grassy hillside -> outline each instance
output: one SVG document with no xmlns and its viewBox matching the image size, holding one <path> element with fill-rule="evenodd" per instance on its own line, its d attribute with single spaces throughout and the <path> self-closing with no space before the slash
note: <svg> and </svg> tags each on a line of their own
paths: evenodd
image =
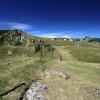
<svg viewBox="0 0 100 100">
<path fill-rule="evenodd" d="M 95 94 L 95 90 L 96 92 L 100 87 L 100 59 L 97 57 L 100 57 L 98 48 L 91 47 L 90 46 L 88 50 L 88 47 L 77 48 L 73 47 L 57 46 L 56 47 L 56 48 L 60 53 L 62 56 L 62 61 L 60 61 L 60 56 L 59 58 L 54 60 L 51 67 L 51 65 L 49 61 L 47 64 L 51 70 L 65 73 L 70 75 L 71 77 L 71 79 L 67 80 L 67 81 L 60 78 L 56 76 L 50 79 L 48 83 L 51 86 L 52 83 L 52 87 L 50 87 L 50 91 L 47 95 L 48 100 L 81 100 L 98 100 L 100 99 L 100 95 Z M 84 56 L 84 53 L 89 55 L 85 56 Z M 95 52 L 95 57 L 94 55 Z M 94 59 L 96 60 L 93 60 Z M 93 63 L 90 63 L 91 62 Z"/>
<path fill-rule="evenodd" d="M 26 32 L 24 32 L 20 30 L 14 29 L 16 30 L 0 30 L 0 45 L 4 45 L 17 46 L 21 46 L 19 45 L 24 46 L 32 46 L 34 44 L 34 40 L 37 39 L 37 38 L 25 33 Z"/>
<path fill-rule="evenodd" d="M 63 67 L 65 70 L 66 71 L 71 72 L 71 73 L 76 75 L 76 74 L 80 76 L 85 78 L 85 80 L 92 82 L 98 85 L 99 87 L 100 85 L 100 76 L 99 78 L 100 74 L 100 55 L 99 48 L 89 47 L 78 47 L 80 48 L 72 47 L 66 47 L 62 46 L 57 50 L 60 50 L 61 56 L 62 54 L 63 63 L 61 63 Z"/>
<path fill-rule="evenodd" d="M 47 83 L 48 87 L 50 85 L 52 87 L 49 87 L 51 90 L 48 94 L 48 100 L 67 100 L 63 97 L 66 96 L 68 100 L 72 100 L 76 98 L 75 100 L 82 100 L 78 98 L 83 98 L 83 100 L 99 100 L 99 96 L 96 96 L 93 91 L 96 89 L 100 88 L 100 49 L 100 45 L 86 42 L 64 41 L 53 40 L 53 41 L 49 39 L 43 39 L 44 43 L 44 45 L 42 48 L 42 62 L 40 61 L 41 55 L 41 51 L 35 52 L 35 45 L 25 46 L 0 46 L 0 93 L 4 92 L 23 82 L 29 84 L 29 82 L 36 79 L 40 77 L 43 72 L 44 69 L 46 68 L 57 71 L 69 74 L 72 78 L 68 80 L 70 81 L 64 81 L 60 78 L 51 78 L 48 84 L 48 81 Z M 1 98 L 0 99 L 1 100 L 18 100 L 20 93 L 24 89 L 20 88 L 16 90 Z M 54 52 L 51 52 L 50 47 L 51 44 L 54 48 Z M 59 91 L 63 91 L 62 93 L 64 92 L 63 96 L 59 96 Z M 9 57 L 8 53 L 9 49 L 12 53 Z M 35 42 L 39 43 L 39 42 L 38 38 Z M 79 46 L 78 47 L 75 45 L 79 44 Z M 56 98 L 57 96 L 58 94 L 58 98 Z M 74 94 L 73 96 L 71 95 Z"/>
<path fill-rule="evenodd" d="M 4 92 L 10 89 L 19 84 L 24 82 L 24 83 L 28 84 L 33 80 L 37 78 L 44 69 L 46 66 L 43 64 L 46 62 L 52 59 L 51 54 L 50 50 L 49 52 L 47 47 L 43 48 L 43 55 L 42 59 L 44 63 L 41 62 L 40 61 L 40 51 L 36 53 L 35 52 L 34 47 L 30 48 L 29 47 L 13 46 L 2 46 L 0 49 L 0 93 Z M 16 91 L 11 93 L 11 94 L 7 95 L 7 97 L 4 97 L 3 100 L 17 100 L 21 90 L 21 88 Z M 8 54 L 9 49 L 12 53 L 12 54 L 10 57 Z M 55 58 L 56 56 L 56 52 L 54 57 Z M 12 93 L 13 93 L 15 94 L 12 95 Z M 15 98 L 17 99 L 14 99 Z"/>
<path fill-rule="evenodd" d="M 78 44 L 80 45 L 78 46 L 85 47 L 98 47 L 98 45 L 100 46 L 100 44 L 94 44 L 96 43 L 88 42 L 82 41 L 84 42 L 76 41 L 71 41 L 65 40 L 67 41 L 62 40 L 58 40 L 44 39 L 40 39 L 42 40 L 46 41 L 45 42 L 50 44 L 54 46 L 74 46 Z"/>
<path fill-rule="evenodd" d="M 78 47 L 80 48 L 72 47 L 68 47 L 66 48 L 71 55 L 72 53 L 72 56 L 76 59 L 80 61 L 86 62 L 90 63 L 88 62 L 93 63 L 100 63 L 100 51 L 99 53 L 100 49 L 99 48 L 87 47 Z"/>
</svg>

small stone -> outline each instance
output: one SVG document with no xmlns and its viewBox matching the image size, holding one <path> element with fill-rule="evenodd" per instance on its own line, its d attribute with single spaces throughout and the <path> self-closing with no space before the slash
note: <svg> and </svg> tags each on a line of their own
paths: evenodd
<svg viewBox="0 0 100 100">
<path fill-rule="evenodd" d="M 96 94 L 99 94 L 100 96 L 100 90 L 99 88 L 96 92 Z"/>
</svg>

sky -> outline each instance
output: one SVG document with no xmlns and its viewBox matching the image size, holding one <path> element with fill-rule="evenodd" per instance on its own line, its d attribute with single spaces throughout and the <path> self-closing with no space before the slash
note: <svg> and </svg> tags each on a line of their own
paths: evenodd
<svg viewBox="0 0 100 100">
<path fill-rule="evenodd" d="M 0 29 L 19 29 L 29 34 L 37 36 L 50 37 L 66 37 L 81 38 L 87 36 L 91 36 L 100 37 L 100 0 L 0 0 Z"/>
</svg>

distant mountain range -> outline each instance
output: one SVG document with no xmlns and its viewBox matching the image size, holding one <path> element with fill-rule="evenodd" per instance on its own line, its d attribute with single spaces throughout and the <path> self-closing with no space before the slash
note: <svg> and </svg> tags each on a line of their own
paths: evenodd
<svg viewBox="0 0 100 100">
<path fill-rule="evenodd" d="M 87 37 L 83 38 L 83 41 L 92 42 L 99 42 L 100 44 L 100 38 L 93 37 L 89 36 L 91 37 Z"/>
<path fill-rule="evenodd" d="M 0 30 L 0 45 L 7 45 L 20 46 L 18 45 L 27 46 L 31 46 L 35 44 L 35 41 L 42 39 L 43 40 L 60 40 L 64 41 L 62 40 L 67 41 L 80 41 L 95 42 L 99 42 L 100 44 L 100 38 L 90 37 L 86 37 L 82 39 L 77 39 L 73 38 L 73 39 L 68 37 L 60 38 L 45 38 L 32 36 L 20 30 L 14 29 L 16 30 Z"/>
</svg>

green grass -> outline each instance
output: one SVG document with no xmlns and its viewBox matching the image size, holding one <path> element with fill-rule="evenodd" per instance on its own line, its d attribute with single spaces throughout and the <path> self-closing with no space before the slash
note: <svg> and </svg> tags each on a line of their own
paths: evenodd
<svg viewBox="0 0 100 100">
<path fill-rule="evenodd" d="M 76 59 L 80 61 L 94 63 L 100 63 L 100 49 L 99 48 L 87 47 L 77 47 L 79 48 L 73 47 L 68 47 L 66 48 L 71 55 L 72 53 L 72 56 Z"/>
<path fill-rule="evenodd" d="M 1 60 L 0 58 L 0 93 L 1 93 L 13 88 L 15 86 L 21 83 L 25 83 L 29 84 L 32 80 L 34 80 L 39 77 L 39 76 L 46 66 L 41 62 L 40 61 L 40 53 L 35 54 L 34 49 L 34 48 L 17 47 L 1 47 L 0 50 L 1 54 L 0 55 Z M 16 89 L 15 93 L 9 94 L 2 99 L 5 100 L 3 99 L 11 100 L 15 100 L 17 99 L 13 99 L 16 98 L 18 99 L 18 95 L 15 95 L 21 92 L 20 91 L 22 90 L 18 91 Z M 44 48 L 43 53 L 43 61 L 47 62 L 46 61 L 50 59 L 51 59 L 50 53 L 46 50 Z M 9 57 L 7 54 L 7 51 L 10 50 L 14 53 Z M 25 56 L 22 55 L 24 54 L 27 53 L 27 55 Z M 45 51 L 46 57 L 44 54 Z M 12 99 L 10 96 L 12 96 L 13 95 Z M 5 56 L 4 54 L 5 52 Z M 8 98 L 10 99 L 7 99 Z"/>
<path fill-rule="evenodd" d="M 48 43 L 54 46 L 74 46 L 79 43 L 81 45 L 79 46 L 86 47 L 96 47 L 100 46 L 99 44 L 89 43 L 91 42 L 87 42 L 73 41 L 69 41 L 59 40 L 55 40 L 48 39 L 44 40 L 44 42 Z"/>
<path fill-rule="evenodd" d="M 96 68 L 96 65 L 94 65 L 94 66 L 87 63 L 80 62 L 76 62 L 72 61 L 74 62 L 66 62 L 64 66 L 65 66 L 67 72 L 72 73 L 74 76 L 74 74 L 80 77 L 83 77 L 85 79 L 83 80 L 89 81 L 95 85 L 96 86 L 100 87 L 100 69 Z M 99 66 L 100 68 L 100 65 Z"/>
<path fill-rule="evenodd" d="M 35 53 L 34 50 L 34 48 L 18 47 L 0 47 L 0 88 L 0 92 L 3 92 L 10 89 L 19 84 L 23 82 L 28 83 L 32 80 L 38 78 L 36 77 L 40 77 L 42 72 L 46 67 L 51 68 L 58 71 L 70 74 L 72 78 L 70 81 L 67 81 L 65 83 L 59 84 L 63 81 L 60 79 L 55 80 L 57 79 L 52 80 L 56 83 L 52 83 L 50 84 L 55 85 L 56 84 L 58 88 L 57 88 L 54 90 L 61 88 L 58 86 L 62 85 L 60 86 L 65 89 L 65 93 L 66 95 L 70 96 L 69 100 L 73 100 L 74 99 L 76 95 L 78 100 L 78 95 L 77 93 L 71 97 L 72 95 L 74 87 L 81 89 L 83 84 L 87 85 L 86 86 L 90 85 L 91 89 L 93 85 L 95 87 L 100 87 L 100 46 L 98 45 L 94 45 L 90 43 L 85 42 L 81 42 L 81 47 L 75 47 L 76 42 L 60 41 L 50 41 L 50 40 L 46 42 L 53 44 L 55 48 L 53 60 L 52 61 L 52 53 L 48 51 L 48 48 L 43 48 L 43 62 L 40 62 L 40 52 Z M 0 99 L 5 100 L 17 100 L 20 92 L 21 90 L 19 89 L 15 91 Z M 74 75 L 75 76 L 79 77 L 78 78 L 82 80 L 82 84 L 81 83 L 76 80 L 73 80 Z M 9 57 L 7 53 L 9 51 L 7 50 L 11 50 L 13 52 L 12 56 Z M 86 95 L 85 91 L 82 90 L 79 94 L 81 99 L 81 95 Z M 99 99 L 95 99 L 92 95 L 90 98 L 92 99 L 89 99 L 89 95 L 87 100 L 97 100 Z M 62 55 L 63 61 L 60 61 L 60 54 Z M 70 87 L 68 89 L 67 85 Z M 27 54 L 24 56 L 22 55 Z M 67 82 L 68 82 L 70 83 L 67 84 Z M 68 90 L 66 90 L 67 87 Z"/>
<path fill-rule="evenodd" d="M 72 47 L 60 47 L 61 49 L 62 52 L 63 50 L 62 54 L 63 60 L 64 62 L 61 63 L 64 68 L 65 71 L 71 72 L 71 73 L 79 76 L 84 78 L 86 80 L 91 82 L 92 83 L 97 84 L 95 85 L 100 86 L 100 53 L 99 48 L 91 47 L 78 47 L 80 48 Z"/>
<path fill-rule="evenodd" d="M 37 67 L 38 69 L 38 65 L 37 65 L 33 62 L 34 63 L 30 62 L 33 60 L 29 61 L 27 61 L 24 63 L 25 62 L 17 63 L 15 65 L 15 63 L 8 65 L 2 67 L 6 67 L 4 68 L 0 67 L 0 80 L 1 78 L 0 83 L 0 89 L 5 90 L 7 90 L 13 88 L 13 86 L 15 86 L 15 85 L 20 83 L 21 82 L 27 82 L 31 80 L 31 77 L 33 77 L 33 79 L 34 79 L 36 75 L 35 76 L 34 72 L 36 69 Z M 14 80 L 14 85 L 13 83 L 13 82 L 10 81 Z M 5 83 L 7 84 L 5 86 L 4 82 Z M 30 74 L 34 74 L 34 76 L 32 75 Z M 3 85 L 4 84 L 4 87 Z"/>
<path fill-rule="evenodd" d="M 44 70 L 45 66 L 43 64 L 36 61 L 35 62 L 33 57 L 33 60 L 31 60 L 32 58 L 30 59 L 25 62 L 18 63 L 16 64 L 12 64 L 6 67 L 10 67 L 5 70 L 1 70 L 0 68 L 0 89 L 1 93 L 11 89 L 15 87 L 15 86 L 21 84 L 19 83 L 24 83 L 28 84 L 33 80 L 37 79 L 43 70 Z M 23 91 L 22 87 L 18 88 L 21 90 L 16 90 L 14 95 L 13 92 L 4 97 L 3 98 L 3 99 L 8 98 L 10 98 L 6 100 L 15 100 L 19 99 L 18 98 L 19 95 L 16 96 L 17 93 L 21 93 L 22 89 Z M 13 93 L 13 98 L 11 99 L 10 96 L 12 96 Z M 17 99 L 13 99 L 16 97 Z"/>
<path fill-rule="evenodd" d="M 72 75 L 76 75 L 80 77 L 84 78 L 84 80 L 89 81 L 99 87 L 100 87 L 100 55 L 99 48 L 89 47 L 81 47 L 77 48 L 73 47 L 68 47 L 60 46 L 62 47 L 58 47 L 58 51 L 59 49 L 60 48 L 63 60 L 62 62 L 56 61 L 58 62 L 54 61 L 57 63 L 53 66 L 57 66 L 59 69 L 64 71 L 65 72 L 71 73 Z M 59 68 L 60 67 L 62 68 Z"/>
<path fill-rule="evenodd" d="M 4 88 L 6 88 L 9 83 L 8 84 L 8 79 L 5 77 L 0 77 L 0 90 L 4 90 Z"/>
<path fill-rule="evenodd" d="M 34 48 L 30 48 L 18 46 L 17 47 L 13 46 L 5 46 L 7 47 L 4 46 L 2 47 L 0 47 L 0 59 L 4 59 L 10 56 L 8 54 L 9 49 L 12 53 L 12 55 L 10 55 L 14 57 L 15 55 L 15 57 L 18 56 L 24 56 L 24 55 L 28 57 L 34 56 L 35 55 Z"/>
<path fill-rule="evenodd" d="M 69 75 L 70 75 L 70 79 L 66 80 L 63 79 L 58 77 L 53 78 L 52 77 L 48 83 L 48 84 L 53 87 L 50 87 L 49 90 L 50 91 L 47 95 L 48 100 L 81 100 L 98 100 L 100 99 L 100 95 L 95 94 L 95 91 L 100 88 L 100 61 L 98 60 L 92 60 L 95 58 L 93 54 L 94 53 L 96 53 L 97 55 L 95 56 L 99 57 L 98 52 L 99 54 L 99 49 L 94 47 L 83 47 L 79 48 L 71 47 L 59 46 L 55 48 L 59 51 L 60 49 L 63 59 L 63 61 L 60 61 L 59 58 L 54 60 L 52 64 L 52 67 L 50 63 L 47 64 L 52 70 L 65 73 Z M 84 49 L 88 55 L 89 56 L 93 59 L 91 60 L 89 57 L 88 59 L 83 57 L 85 55 L 78 55 L 84 52 Z M 74 57 L 73 52 L 77 54 Z M 77 49 L 77 53 L 76 51 Z M 93 53 L 91 53 L 92 51 Z M 90 63 L 91 62 L 93 63 Z"/>
</svg>

